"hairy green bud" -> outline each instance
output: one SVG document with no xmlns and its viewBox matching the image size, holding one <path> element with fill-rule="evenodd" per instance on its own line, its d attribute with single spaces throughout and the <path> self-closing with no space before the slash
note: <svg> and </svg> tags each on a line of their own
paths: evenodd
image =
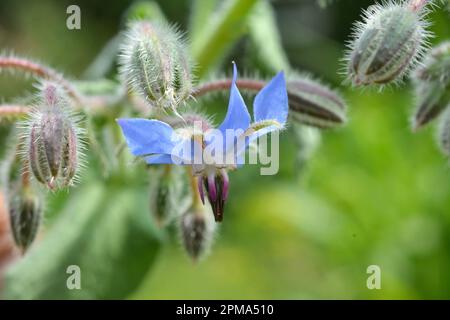
<svg viewBox="0 0 450 320">
<path fill-rule="evenodd" d="M 120 73 L 123 79 L 129 86 L 133 90 L 143 97 L 151 106 L 159 108 L 170 108 L 175 109 L 180 103 L 184 102 L 190 97 L 192 90 L 192 76 L 191 63 L 183 40 L 178 30 L 163 22 L 140 21 L 132 23 L 126 34 L 126 39 L 121 49 L 120 60 Z"/>
<path fill-rule="evenodd" d="M 37 181 L 45 185 L 51 189 L 59 188 L 68 186 L 72 184 L 80 164 L 80 135 L 82 131 L 77 125 L 79 120 L 68 111 L 68 102 L 63 91 L 58 85 L 51 83 L 44 83 L 42 87 L 42 95 L 40 103 L 33 111 L 30 118 L 27 122 L 25 132 L 26 142 L 23 153 L 25 158 L 25 163 L 29 164 L 30 170 Z"/>
<path fill-rule="evenodd" d="M 425 9 L 416 10 L 404 1 L 391 1 L 384 4 L 377 4 L 370 7 L 363 13 L 363 21 L 355 23 L 355 29 L 346 60 L 348 61 L 348 75 L 354 85 L 388 84 L 400 79 L 412 68 L 424 52 L 426 45 L 426 40 L 429 35 L 425 29 L 427 25 L 424 19 Z"/>
<path fill-rule="evenodd" d="M 181 216 L 179 220 L 179 228 L 182 244 L 187 254 L 195 261 L 196 261 L 205 255 L 209 250 L 212 244 L 214 234 L 216 229 L 215 224 L 212 218 L 213 215 L 208 212 L 205 212 L 205 207 L 193 207 Z"/>
<path fill-rule="evenodd" d="M 431 50 L 424 60 L 423 64 L 414 71 L 413 78 L 416 94 L 417 106 L 412 120 L 414 129 L 418 129 L 428 123 L 442 113 L 450 104 L 450 42 L 446 41 Z"/>
<path fill-rule="evenodd" d="M 450 81 L 450 41 L 446 41 L 439 44 L 431 50 L 426 56 L 424 60 L 420 66 L 414 71 L 413 78 L 422 80 L 431 81 L 431 80 L 440 81 L 446 84 Z"/>
<path fill-rule="evenodd" d="M 287 80 L 287 86 L 289 105 L 289 111 L 290 121 L 296 123 L 308 125 L 321 128 L 329 128 L 338 126 L 346 123 L 346 116 L 347 108 L 345 103 L 342 98 L 338 94 L 327 87 L 316 81 L 312 80 L 307 76 L 296 76 Z"/>
<path fill-rule="evenodd" d="M 191 198 L 189 192 L 189 188 L 185 173 L 185 169 L 186 168 L 168 165 L 157 165 L 159 166 L 149 168 L 150 173 L 149 194 L 149 205 L 150 213 L 157 226 L 161 228 L 167 227 L 174 219 L 184 213 L 191 203 Z"/>
<path fill-rule="evenodd" d="M 30 186 L 25 187 L 20 187 L 10 193 L 9 198 L 9 211 L 11 228 L 15 244 L 24 252 L 28 249 L 35 239 L 36 235 L 37 235 L 41 220 L 43 208 L 40 198 L 36 195 Z"/>
</svg>

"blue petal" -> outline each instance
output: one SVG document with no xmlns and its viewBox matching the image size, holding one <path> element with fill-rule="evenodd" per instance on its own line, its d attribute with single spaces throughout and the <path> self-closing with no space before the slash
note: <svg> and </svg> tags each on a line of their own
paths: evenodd
<svg viewBox="0 0 450 320">
<path fill-rule="evenodd" d="M 145 156 L 146 163 L 151 164 L 165 164 L 186 165 L 201 164 L 203 163 L 201 146 L 196 142 L 190 139 L 183 139 L 178 142 L 176 146 L 170 154 L 153 154 Z"/>
<path fill-rule="evenodd" d="M 243 162 L 243 157 L 245 152 L 248 148 L 251 143 L 256 140 L 260 137 L 269 133 L 280 130 L 279 126 L 272 125 L 267 127 L 266 127 L 259 130 L 247 137 L 245 137 L 245 143 L 242 143 L 236 153 L 238 167 L 242 166 Z"/>
<path fill-rule="evenodd" d="M 285 80 L 283 72 L 279 72 L 257 95 L 254 101 L 254 115 L 255 121 L 270 120 L 275 120 L 284 125 L 287 119 L 288 113 L 288 99 Z"/>
<path fill-rule="evenodd" d="M 225 135 L 225 131 L 228 129 L 241 129 L 245 131 L 249 126 L 250 122 L 250 116 L 244 101 L 236 85 L 237 75 L 237 69 L 235 64 L 233 62 L 233 80 L 231 86 L 230 95 L 227 113 L 225 119 L 219 127 L 218 129 Z"/>
<path fill-rule="evenodd" d="M 132 154 L 136 156 L 140 156 L 154 154 L 166 154 L 170 155 L 175 146 L 179 143 L 180 138 L 168 124 L 157 120 L 137 119 L 118 119 L 117 121 L 121 128 Z"/>
<path fill-rule="evenodd" d="M 145 159 L 146 163 L 151 164 L 173 164 L 172 156 L 167 154 L 155 154 L 157 155 L 153 155 L 145 157 Z"/>
</svg>

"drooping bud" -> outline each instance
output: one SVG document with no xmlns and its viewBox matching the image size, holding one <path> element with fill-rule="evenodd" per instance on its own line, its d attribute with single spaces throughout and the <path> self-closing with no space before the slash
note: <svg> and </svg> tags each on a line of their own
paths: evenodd
<svg viewBox="0 0 450 320">
<path fill-rule="evenodd" d="M 443 114 L 440 124 L 438 133 L 439 145 L 442 151 L 446 156 L 450 156 L 450 109 L 446 109 L 448 110 Z"/>
<path fill-rule="evenodd" d="M 125 42 L 122 47 L 120 58 L 120 72 L 125 82 L 135 91 L 139 94 L 152 106 L 159 108 L 170 108 L 174 109 L 181 103 L 190 97 L 192 89 L 192 75 L 191 64 L 186 47 L 179 32 L 167 24 L 162 22 L 139 21 L 132 24 L 127 32 Z"/>
<path fill-rule="evenodd" d="M 170 204 L 171 199 L 170 196 L 171 183 L 170 182 L 170 166 L 164 166 L 164 171 L 159 178 L 155 178 L 157 179 L 156 185 L 150 191 L 150 212 L 153 216 L 157 225 L 160 227 L 164 227 L 168 225 L 172 218 L 174 214 Z"/>
<path fill-rule="evenodd" d="M 335 92 L 318 82 L 312 80 L 307 76 L 295 76 L 287 81 L 287 86 L 289 106 L 289 115 L 292 122 L 310 125 L 321 128 L 329 128 L 344 124 L 347 122 L 346 116 L 347 108 L 345 103 L 341 97 Z"/>
<path fill-rule="evenodd" d="M 424 60 L 420 66 L 415 70 L 413 75 L 413 79 L 417 79 L 429 81 L 433 80 L 436 81 L 440 81 L 446 85 L 450 79 L 450 41 L 445 41 L 432 49 L 427 54 Z"/>
<path fill-rule="evenodd" d="M 205 191 L 211 205 L 216 222 L 221 222 L 223 219 L 224 210 L 224 206 L 228 196 L 229 186 L 229 180 L 227 172 L 225 169 L 220 169 L 215 171 L 217 172 L 206 174 L 208 175 L 199 176 L 198 180 L 198 186 L 201 199 L 204 204 L 206 199 L 204 199 Z"/>
<path fill-rule="evenodd" d="M 420 67 L 416 69 L 413 75 L 413 79 L 415 87 L 417 104 L 416 110 L 413 119 L 413 128 L 417 129 L 428 123 L 435 118 L 450 105 L 450 42 L 446 42 L 431 50 Z"/>
<path fill-rule="evenodd" d="M 82 131 L 77 126 L 78 119 L 71 114 L 67 109 L 68 101 L 65 97 L 64 93 L 58 85 L 51 83 L 44 83 L 42 87 L 42 96 L 40 104 L 34 110 L 26 125 L 26 136 L 27 140 L 24 152 L 25 162 L 29 164 L 31 170 L 36 180 L 52 189 L 64 187 L 71 185 L 79 166 L 80 148 L 80 140 L 79 135 Z"/>
<path fill-rule="evenodd" d="M 189 190 L 185 176 L 184 168 L 170 165 L 161 165 L 154 168 L 148 168 L 151 172 L 150 179 L 150 195 L 149 200 L 150 208 L 150 212 L 156 222 L 157 226 L 162 228 L 167 226 L 172 222 L 174 218 L 182 214 L 190 204 Z"/>
<path fill-rule="evenodd" d="M 9 209 L 11 229 L 15 243 L 24 252 L 28 249 L 35 239 L 40 225 L 43 208 L 40 198 L 34 192 L 30 186 L 26 187 L 20 187 L 10 193 L 9 198 Z"/>
<path fill-rule="evenodd" d="M 350 46 L 350 51 L 347 58 L 348 62 L 348 72 L 350 80 L 357 86 L 361 85 L 384 84 L 390 83 L 402 78 L 405 73 L 414 65 L 423 53 L 428 34 L 425 29 L 427 25 L 424 19 L 425 11 L 422 7 L 414 8 L 405 1 L 397 2 L 392 1 L 387 3 L 374 5 L 368 8 L 363 14 L 363 21 L 356 24 L 352 42 Z"/>
<path fill-rule="evenodd" d="M 214 235 L 216 228 L 212 219 L 212 215 L 208 213 L 206 207 L 200 207 L 190 209 L 180 217 L 179 224 L 180 237 L 184 248 L 188 255 L 195 261 L 196 261 L 205 255 L 209 250 L 212 244 Z"/>
<path fill-rule="evenodd" d="M 413 128 L 415 130 L 427 124 L 441 114 L 450 104 L 450 86 L 445 86 L 441 83 L 437 81 L 424 81 L 416 84 L 416 93 L 417 105 L 412 122 Z"/>
</svg>

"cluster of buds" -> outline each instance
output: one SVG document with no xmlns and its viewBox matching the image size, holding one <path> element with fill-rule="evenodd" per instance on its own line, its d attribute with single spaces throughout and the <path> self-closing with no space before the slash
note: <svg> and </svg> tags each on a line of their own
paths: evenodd
<svg viewBox="0 0 450 320">
<path fill-rule="evenodd" d="M 38 232 L 42 217 L 43 207 L 41 199 L 34 189 L 29 185 L 20 185 L 20 187 L 16 188 L 9 193 L 9 201 L 8 205 L 10 218 L 11 229 L 16 246 L 20 248 L 24 252 L 28 249 L 35 239 Z"/>
<path fill-rule="evenodd" d="M 73 183 L 80 164 L 80 151 L 81 153 L 80 135 L 82 131 L 78 126 L 79 119 L 72 114 L 68 109 L 69 101 L 66 97 L 64 90 L 56 84 L 51 82 L 43 82 L 41 90 L 41 96 L 37 105 L 34 109 L 26 123 L 24 151 L 23 149 L 24 163 L 29 164 L 29 169 L 37 181 L 45 185 L 52 190 L 69 186 Z"/>
<path fill-rule="evenodd" d="M 421 66 L 416 69 L 412 78 L 415 86 L 417 105 L 412 121 L 414 130 L 427 124 L 441 114 L 450 104 L 450 41 L 447 41 L 437 46 L 430 51 L 424 60 Z"/>
<path fill-rule="evenodd" d="M 125 35 L 126 39 L 121 49 L 120 60 L 120 74 L 129 87 L 136 92 L 153 107 L 174 109 L 181 103 L 186 101 L 192 93 L 192 74 L 190 58 L 183 40 L 180 34 L 174 27 L 162 22 L 139 21 L 131 24 Z"/>
<path fill-rule="evenodd" d="M 413 67 L 423 54 L 426 46 L 426 41 L 429 35 L 426 30 L 427 24 L 425 17 L 427 10 L 425 6 L 428 1 L 391 1 L 371 6 L 363 13 L 363 21 L 356 23 L 352 41 L 349 46 L 350 50 L 347 56 L 348 63 L 347 70 L 350 79 L 355 86 L 376 84 L 381 85 L 394 82 L 399 79 Z"/>
<path fill-rule="evenodd" d="M 195 261 L 207 254 L 212 244 L 216 228 L 214 221 L 212 221 L 212 215 L 208 213 L 206 207 L 197 207 L 193 206 L 180 217 L 179 222 L 179 232 L 182 244 L 187 254 Z"/>
</svg>

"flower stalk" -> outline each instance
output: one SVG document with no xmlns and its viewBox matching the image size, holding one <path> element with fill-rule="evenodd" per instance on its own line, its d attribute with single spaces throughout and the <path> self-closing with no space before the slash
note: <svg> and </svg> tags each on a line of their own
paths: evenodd
<svg viewBox="0 0 450 320">
<path fill-rule="evenodd" d="M 8 57 L 0 56 L 0 69 L 12 69 L 21 70 L 25 72 L 30 73 L 41 78 L 57 82 L 66 90 L 68 95 L 74 100 L 77 105 L 83 105 L 84 101 L 83 97 L 76 90 L 69 81 L 68 81 L 60 74 L 54 70 L 50 68 L 35 62 L 31 61 L 27 59 L 13 56 Z"/>
</svg>

